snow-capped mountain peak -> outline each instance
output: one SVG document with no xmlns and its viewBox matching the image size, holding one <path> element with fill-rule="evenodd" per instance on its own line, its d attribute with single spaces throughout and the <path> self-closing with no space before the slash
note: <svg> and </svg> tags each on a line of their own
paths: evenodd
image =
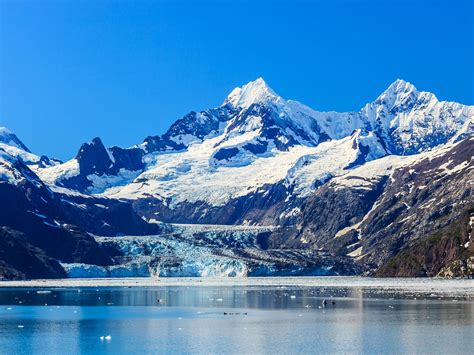
<svg viewBox="0 0 474 355">
<path fill-rule="evenodd" d="M 411 83 L 402 79 L 396 79 L 387 89 L 384 93 L 402 93 L 417 92 L 417 90 L 415 86 Z"/>
<path fill-rule="evenodd" d="M 418 91 L 414 85 L 406 81 L 398 79 L 390 85 L 375 101 L 374 103 L 384 106 L 390 110 L 396 107 L 402 106 L 406 108 L 416 101 L 420 93 Z"/>
<path fill-rule="evenodd" d="M 238 107 L 245 108 L 249 107 L 253 104 L 258 103 L 262 103 L 270 101 L 277 101 L 282 100 L 281 97 L 276 94 L 268 85 L 263 78 L 259 77 L 254 81 L 252 81 L 245 85 L 244 86 L 235 88 L 224 101 L 224 105 L 230 104 L 234 107 Z"/>
<path fill-rule="evenodd" d="M 13 132 L 8 129 L 4 127 L 0 127 L 0 150 L 5 151 L 9 155 L 17 159 L 21 160 L 25 164 L 31 166 L 39 166 L 43 167 L 55 164 L 58 161 L 52 160 L 45 156 L 39 156 L 31 152 L 27 147 Z"/>
<path fill-rule="evenodd" d="M 18 148 L 27 152 L 31 152 L 30 151 L 20 140 L 16 135 L 7 128 L 5 127 L 0 127 L 0 143 L 6 144 Z"/>
<path fill-rule="evenodd" d="M 470 132 L 470 124 L 474 116 L 474 107 L 453 102 L 439 101 L 434 94 L 417 90 L 411 83 L 398 79 L 387 88 L 375 101 L 364 106 L 360 113 L 368 122 L 373 130 L 383 138 L 392 153 L 400 155 L 410 155 L 426 150 L 447 142 L 451 138 L 461 136 Z"/>
</svg>

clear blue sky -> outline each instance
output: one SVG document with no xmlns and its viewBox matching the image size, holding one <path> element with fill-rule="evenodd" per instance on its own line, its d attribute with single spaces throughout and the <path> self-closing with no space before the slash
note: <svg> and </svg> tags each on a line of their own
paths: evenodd
<svg viewBox="0 0 474 355">
<path fill-rule="evenodd" d="M 261 76 L 283 97 L 299 100 L 318 110 L 357 110 L 365 103 L 372 100 L 397 78 L 408 80 L 420 89 L 434 92 L 441 99 L 474 104 L 473 1 L 370 1 L 366 0 L 324 1 L 144 1 L 0 0 L 0 124 L 9 127 L 36 153 L 67 159 L 74 155 L 82 142 L 99 135 L 107 145 L 129 146 L 142 141 L 144 137 L 163 133 L 171 123 L 188 112 L 218 106 L 233 88 Z"/>
</svg>

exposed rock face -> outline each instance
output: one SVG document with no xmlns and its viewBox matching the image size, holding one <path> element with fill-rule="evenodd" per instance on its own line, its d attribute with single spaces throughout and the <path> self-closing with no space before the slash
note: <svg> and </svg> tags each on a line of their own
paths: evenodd
<svg viewBox="0 0 474 355">
<path fill-rule="evenodd" d="M 471 256 L 465 259 L 459 259 L 454 261 L 450 264 L 444 267 L 436 276 L 447 278 L 460 278 L 458 277 L 467 278 L 474 278 L 474 256 Z"/>
<path fill-rule="evenodd" d="M 285 200 L 288 195 L 286 187 L 281 184 L 265 186 L 260 190 L 255 192 L 251 197 L 247 195 L 232 200 L 222 206 L 216 206 L 203 202 L 199 202 L 191 203 L 185 202 L 169 208 L 159 200 L 153 198 L 145 199 L 140 199 L 133 202 L 136 211 L 147 219 L 153 219 L 169 223 L 213 224 L 225 224 L 232 225 L 247 224 L 249 220 L 253 222 L 257 221 L 261 225 L 274 225 L 278 222 L 280 213 L 284 208 Z"/>
<path fill-rule="evenodd" d="M 298 227 L 299 231 L 294 237 L 289 239 L 287 243 L 290 245 L 300 245 L 302 243 L 315 248 L 331 249 L 339 251 L 339 249 L 357 241 L 352 237 L 341 245 L 338 233 L 343 237 L 346 233 L 342 234 L 345 228 L 348 232 L 351 226 L 357 225 L 371 209 L 375 202 L 383 192 L 387 180 L 387 176 L 382 176 L 374 185 L 372 189 L 362 190 L 349 189 L 349 188 L 338 189 L 335 185 L 330 183 L 323 186 L 316 191 L 314 195 L 307 200 L 303 206 Z"/>
<path fill-rule="evenodd" d="M 395 171 L 381 198 L 377 202 L 377 206 L 360 227 L 362 238 L 362 244 L 366 250 L 363 261 L 372 265 L 380 266 L 389 258 L 397 253 L 406 246 L 448 226 L 453 225 L 468 210 L 474 208 L 474 194 L 472 188 L 472 181 L 474 181 L 474 163 L 472 159 L 474 150 L 474 139 L 467 139 L 438 156 L 424 159 L 413 165 L 405 167 Z"/>
<path fill-rule="evenodd" d="M 28 242 L 28 238 L 23 234 L 17 231 L 4 227 L 0 227 L 0 280 L 17 279 L 52 278 L 63 278 L 67 275 L 56 259 L 50 257 L 41 249 L 34 246 Z"/>
<path fill-rule="evenodd" d="M 469 224 L 469 213 L 466 213 L 446 227 L 427 236 L 421 237 L 417 240 L 407 245 L 398 253 L 377 269 L 375 275 L 379 276 L 402 277 L 436 276 L 449 277 L 474 277 L 474 247 L 470 241 L 473 236 L 472 228 Z"/>
<path fill-rule="evenodd" d="M 142 149 L 136 148 L 131 148 L 125 149 L 118 147 L 106 148 L 103 144 L 100 138 L 95 138 L 89 143 L 84 143 L 79 150 L 75 158 L 79 170 L 70 176 L 66 176 L 58 180 L 57 185 L 82 192 L 87 192 L 93 186 L 94 178 L 111 176 L 116 177 L 123 175 L 125 181 L 135 177 L 144 169 L 145 165 L 142 160 L 144 153 Z M 114 179 L 114 183 L 119 183 L 119 179 Z"/>
</svg>

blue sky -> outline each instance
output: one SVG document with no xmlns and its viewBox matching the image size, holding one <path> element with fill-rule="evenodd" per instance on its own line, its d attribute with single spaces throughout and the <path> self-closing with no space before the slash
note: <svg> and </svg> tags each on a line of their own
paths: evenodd
<svg viewBox="0 0 474 355">
<path fill-rule="evenodd" d="M 99 135 L 107 145 L 129 146 L 142 141 L 146 136 L 161 134 L 176 120 L 188 112 L 218 106 L 232 89 L 260 76 L 281 96 L 298 100 L 318 110 L 357 110 L 365 103 L 372 100 L 398 77 L 411 82 L 420 90 L 433 91 L 439 99 L 474 104 L 474 6 L 472 1 L 370 1 L 366 0 L 300 1 L 67 1 L 1 0 L 0 5 L 0 124 L 11 129 L 36 153 L 67 159 L 74 155 L 82 142 Z"/>
</svg>

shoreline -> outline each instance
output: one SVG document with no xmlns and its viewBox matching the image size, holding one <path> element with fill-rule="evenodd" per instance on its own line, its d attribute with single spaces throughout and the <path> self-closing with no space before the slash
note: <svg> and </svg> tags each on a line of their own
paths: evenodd
<svg viewBox="0 0 474 355">
<path fill-rule="evenodd" d="M 97 288 L 108 287 L 168 287 L 172 286 L 197 287 L 319 287 L 361 288 L 408 292 L 427 292 L 448 295 L 457 295 L 462 294 L 474 297 L 474 279 L 408 278 L 377 278 L 342 276 L 325 276 L 321 277 L 276 277 L 226 278 L 208 277 L 204 278 L 194 277 L 164 278 L 109 278 L 91 279 L 87 278 L 53 279 L 45 279 L 18 281 L 0 281 L 0 289 L 11 288 L 64 288 L 93 287 Z"/>
</svg>

